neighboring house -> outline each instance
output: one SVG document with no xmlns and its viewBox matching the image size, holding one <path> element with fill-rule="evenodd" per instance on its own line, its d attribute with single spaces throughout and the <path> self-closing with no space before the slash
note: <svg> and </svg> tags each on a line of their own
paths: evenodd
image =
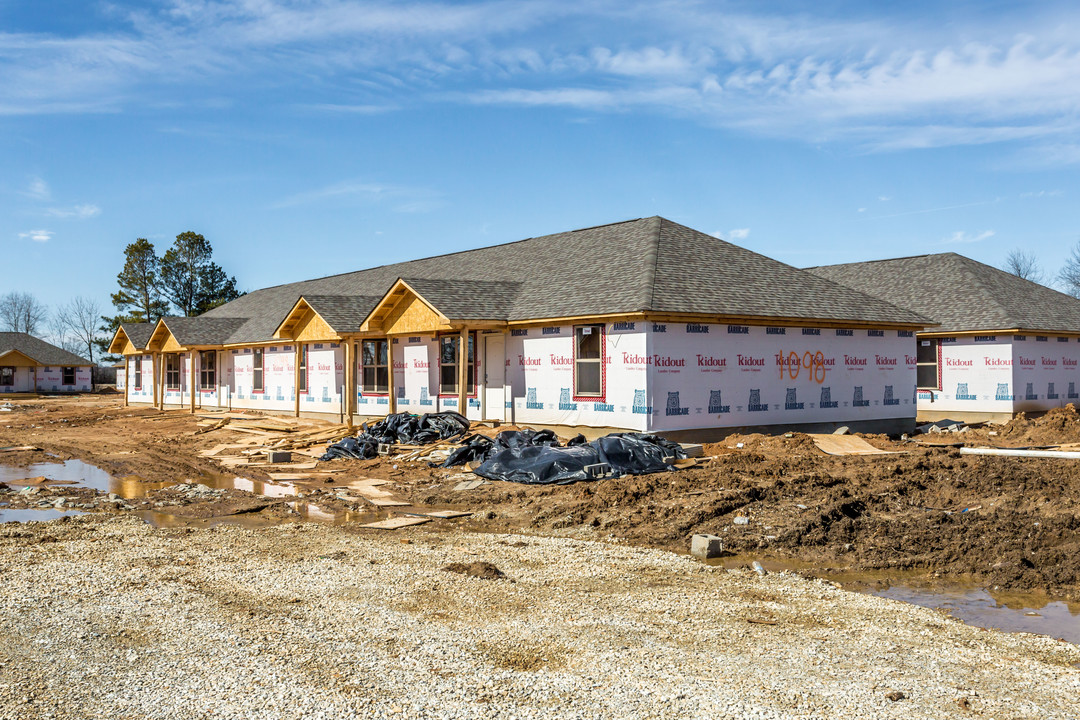
<svg viewBox="0 0 1080 720">
<path fill-rule="evenodd" d="M 92 364 L 87 360 L 26 333 L 0 332 L 0 393 L 69 392 L 92 392 Z"/>
<path fill-rule="evenodd" d="M 115 388 L 118 390 L 125 390 L 126 386 L 126 361 L 120 361 L 111 366 L 115 369 Z"/>
<path fill-rule="evenodd" d="M 945 253 L 886 260 L 807 268 L 809 272 L 880 298 L 933 319 L 940 326 L 918 334 L 918 408 L 920 417 L 931 421 L 947 417 L 964 420 L 1007 419 L 1017 412 L 1043 411 L 1080 400 L 1080 300 L 955 253 Z"/>
<path fill-rule="evenodd" d="M 656 216 L 257 290 L 196 318 L 164 318 L 155 324 L 122 325 L 110 349 L 127 357 L 128 400 L 166 406 L 256 408 L 297 413 L 374 416 L 395 412 L 464 411 L 470 418 L 554 426 L 583 426 L 704 435 L 717 428 L 846 424 L 892 432 L 912 427 L 915 413 L 914 331 L 933 324 L 920 315 L 667 220 Z"/>
</svg>

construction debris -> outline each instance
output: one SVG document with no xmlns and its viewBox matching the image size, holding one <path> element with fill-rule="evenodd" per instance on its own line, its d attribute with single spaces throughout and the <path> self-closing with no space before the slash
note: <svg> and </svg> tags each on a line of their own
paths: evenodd
<svg viewBox="0 0 1080 720">
<path fill-rule="evenodd" d="M 347 437 L 328 448 L 320 460 L 326 461 L 341 457 L 360 459 L 373 458 L 380 454 L 388 455 L 394 448 L 418 451 L 424 451 L 424 446 L 440 441 L 447 441 L 461 437 L 469 430 L 470 422 L 464 417 L 453 410 L 419 416 L 404 412 L 391 415 L 369 427 L 366 423 L 355 437 Z M 380 453 L 380 446 L 384 446 L 384 452 Z"/>
</svg>

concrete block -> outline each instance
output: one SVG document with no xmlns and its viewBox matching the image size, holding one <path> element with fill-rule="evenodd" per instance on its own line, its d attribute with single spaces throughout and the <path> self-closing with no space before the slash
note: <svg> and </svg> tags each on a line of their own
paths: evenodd
<svg viewBox="0 0 1080 720">
<path fill-rule="evenodd" d="M 734 525 L 742 525 L 744 526 L 749 524 L 749 518 L 745 516 L 736 516 L 733 520 Z"/>
<path fill-rule="evenodd" d="M 588 478 L 598 478 L 608 476 L 611 472 L 611 468 L 609 464 L 605 463 L 596 463 L 598 464 L 586 465 L 583 470 Z"/>
<path fill-rule="evenodd" d="M 703 457 L 704 453 L 703 445 L 692 443 L 679 443 L 685 453 L 687 458 Z"/>
<path fill-rule="evenodd" d="M 691 545 L 691 555 L 701 559 L 706 559 L 718 557 L 723 553 L 723 547 L 722 540 L 719 536 L 704 534 L 697 534 L 692 536 Z"/>
<path fill-rule="evenodd" d="M 269 463 L 284 463 L 291 462 L 292 458 L 292 453 L 288 451 L 272 450 L 266 451 L 267 458 Z"/>
<path fill-rule="evenodd" d="M 377 447 L 377 454 L 384 456 L 389 455 L 391 448 L 390 444 L 379 443 Z"/>
</svg>

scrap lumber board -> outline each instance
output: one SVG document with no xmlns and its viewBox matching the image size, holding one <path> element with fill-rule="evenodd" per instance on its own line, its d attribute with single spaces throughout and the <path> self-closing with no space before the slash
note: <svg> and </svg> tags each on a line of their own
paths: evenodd
<svg viewBox="0 0 1080 720">
<path fill-rule="evenodd" d="M 824 452 L 831 455 L 875 455 L 898 454 L 901 451 L 886 451 L 874 447 L 860 437 L 853 435 L 809 434 L 816 446 Z"/>
<path fill-rule="evenodd" d="M 35 451 L 40 449 L 33 446 L 12 446 L 8 447 L 0 448 L 0 452 L 4 452 Z"/>
<path fill-rule="evenodd" d="M 203 457 L 213 457 L 226 450 L 236 450 L 248 447 L 247 445 L 232 443 L 222 443 L 224 444 L 219 444 L 208 450 L 201 451 L 199 455 Z"/>
<path fill-rule="evenodd" d="M 401 507 L 410 506 L 411 503 L 403 501 L 391 499 L 392 498 L 370 497 L 365 495 L 363 498 L 372 504 L 378 507 Z"/>
<path fill-rule="evenodd" d="M 403 527 L 421 524 L 429 522 L 431 518 L 423 517 L 396 517 L 381 521 L 360 525 L 359 527 L 394 530 Z"/>
<path fill-rule="evenodd" d="M 441 511 L 423 512 L 409 513 L 410 516 L 426 517 L 442 519 L 451 519 L 469 516 L 473 514 L 470 512 L 446 510 Z"/>
</svg>

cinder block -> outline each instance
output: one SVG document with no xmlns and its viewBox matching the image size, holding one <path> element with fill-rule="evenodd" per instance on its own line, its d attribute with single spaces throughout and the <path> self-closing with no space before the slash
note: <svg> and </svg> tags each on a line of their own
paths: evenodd
<svg viewBox="0 0 1080 720">
<path fill-rule="evenodd" d="M 384 456 L 389 455 L 391 450 L 391 444 L 379 443 L 377 447 L 377 454 Z"/>
<path fill-rule="evenodd" d="M 291 462 L 292 458 L 291 451 L 270 450 L 266 453 L 269 463 L 284 463 Z"/>
<path fill-rule="evenodd" d="M 723 547 L 722 540 L 719 536 L 704 534 L 697 534 L 692 536 L 691 547 L 691 555 L 701 559 L 706 559 L 718 557 L 723 553 Z"/>
<path fill-rule="evenodd" d="M 588 478 L 599 478 L 611 474 L 611 468 L 609 464 L 605 463 L 596 463 L 598 464 L 586 465 L 583 470 Z"/>
<path fill-rule="evenodd" d="M 703 445 L 691 443 L 680 443 L 681 448 L 685 453 L 687 458 L 703 457 L 704 453 Z"/>
</svg>

